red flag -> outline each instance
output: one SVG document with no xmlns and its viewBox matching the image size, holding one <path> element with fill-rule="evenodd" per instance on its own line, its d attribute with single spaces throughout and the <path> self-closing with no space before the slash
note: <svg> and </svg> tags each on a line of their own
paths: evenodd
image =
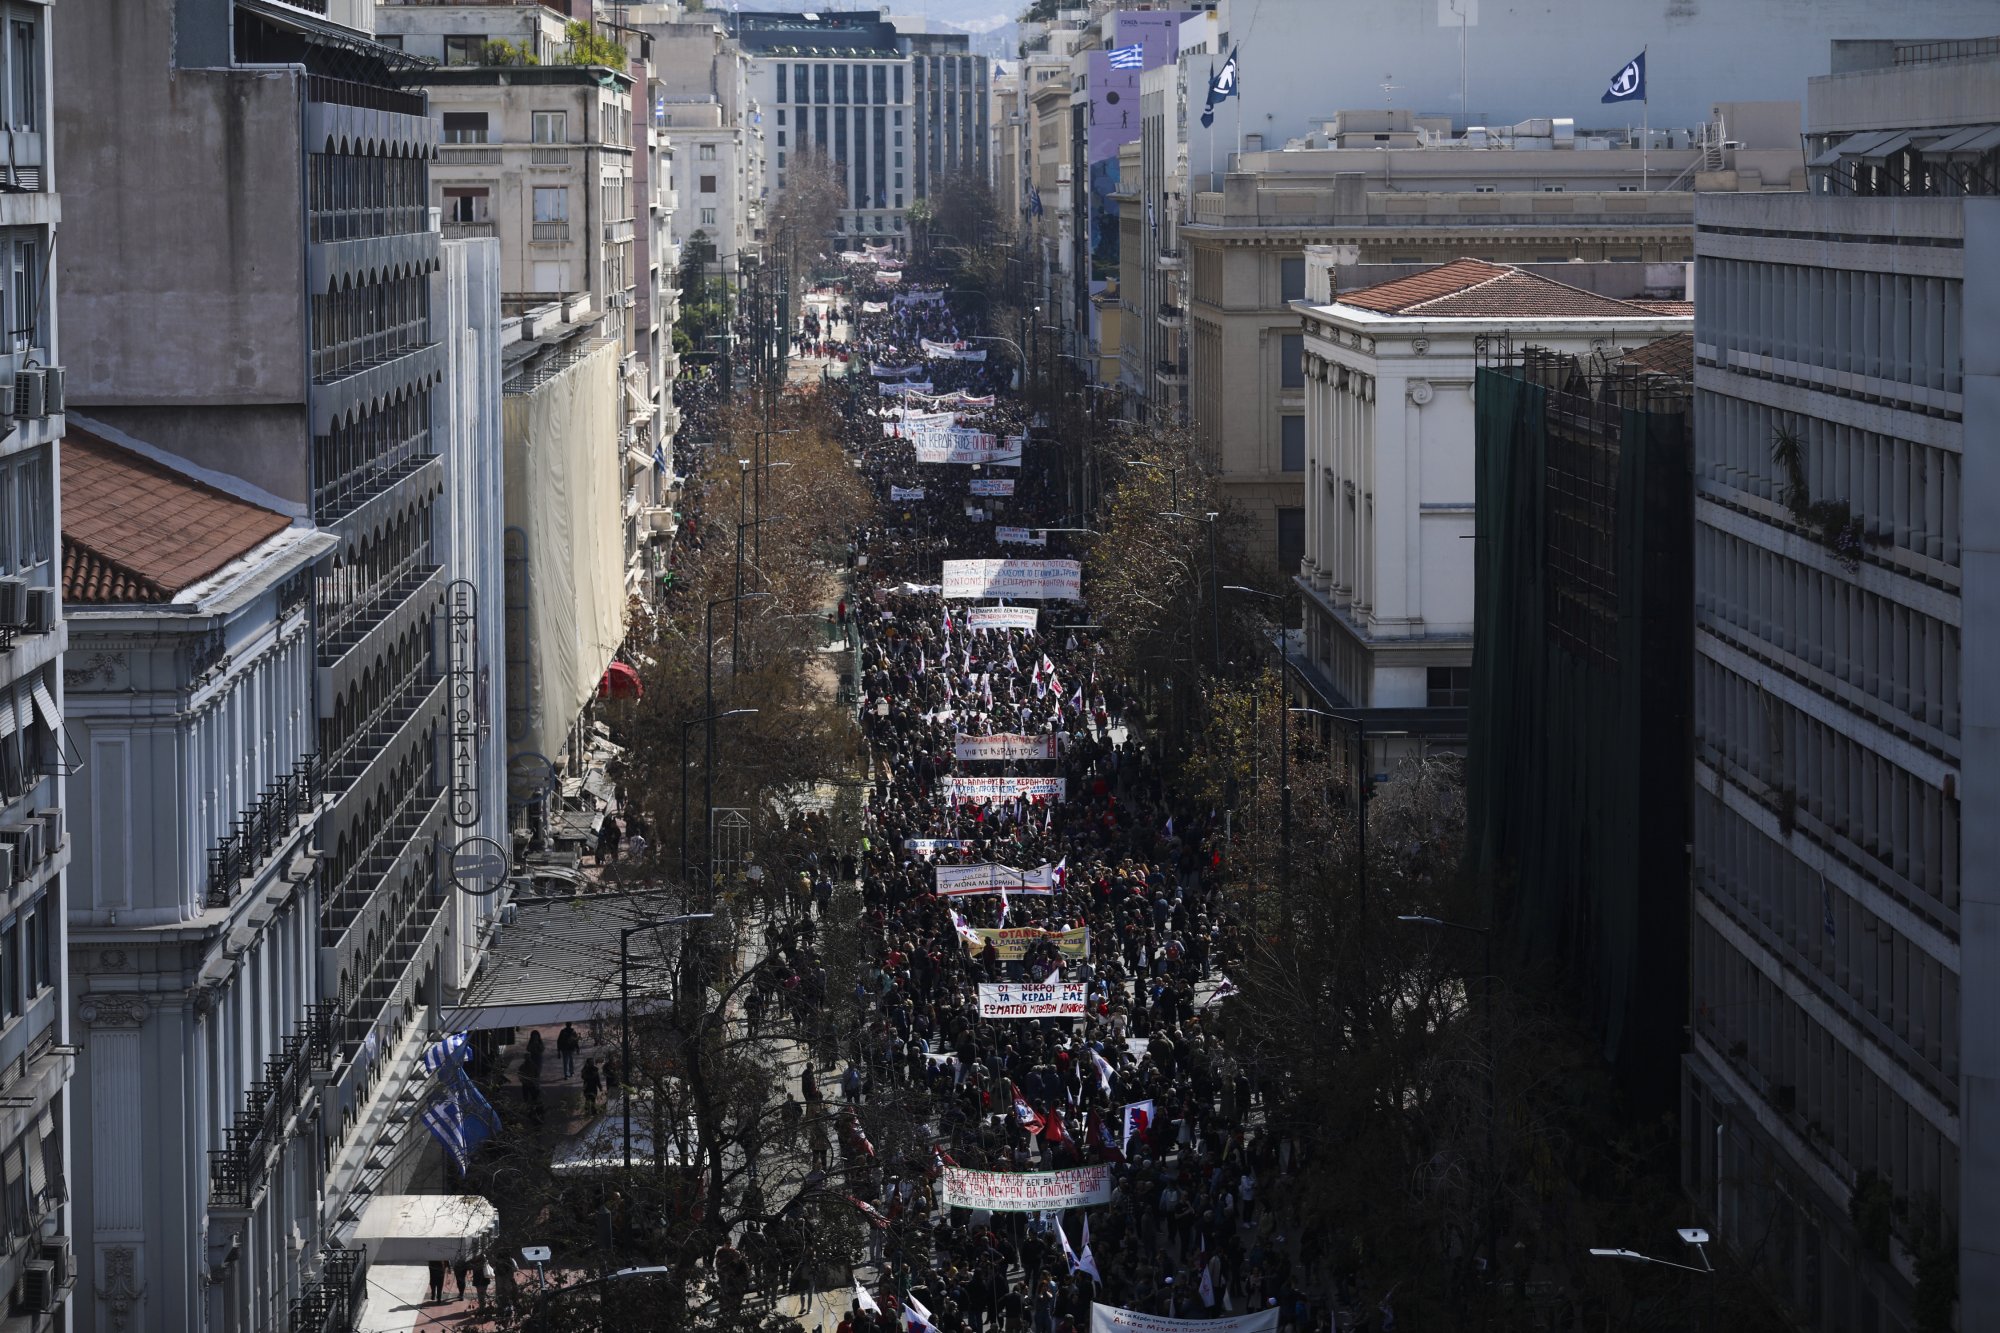
<svg viewBox="0 0 2000 1333">
<path fill-rule="evenodd" d="M 1016 1085 L 1010 1081 L 1014 1112 L 1023 1127 L 1031 1134 L 1041 1134 L 1045 1126 L 1043 1119 L 1025 1098 Z"/>
<path fill-rule="evenodd" d="M 1060 1108 L 1052 1107 L 1045 1117 L 1044 1139 L 1046 1143 L 1053 1144 L 1065 1142 L 1066 1134 Z"/>
<path fill-rule="evenodd" d="M 877 1229 L 887 1230 L 889 1224 L 888 1219 L 870 1204 L 853 1195 L 846 1195 L 846 1199 L 863 1214 L 871 1226 Z"/>
</svg>

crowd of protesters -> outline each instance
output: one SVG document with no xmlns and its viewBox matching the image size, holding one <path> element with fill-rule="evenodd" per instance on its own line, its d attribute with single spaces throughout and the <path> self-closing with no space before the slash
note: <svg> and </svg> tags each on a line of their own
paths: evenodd
<svg viewBox="0 0 2000 1333">
<path fill-rule="evenodd" d="M 857 707 L 872 759 L 872 788 L 857 871 L 869 949 L 855 998 L 861 1013 L 840 1071 L 806 1071 L 809 1100 L 831 1079 L 848 1102 L 918 1097 L 931 1138 L 924 1148 L 876 1164 L 885 1184 L 869 1210 L 878 1312 L 855 1305 L 838 1333 L 865 1333 L 900 1321 L 951 1333 L 1086 1333 L 1092 1302 L 1196 1320 L 1272 1309 L 1292 1333 L 1329 1326 L 1328 1272 L 1319 1238 L 1297 1234 L 1284 1187 L 1303 1146 L 1265 1130 L 1257 1077 L 1216 1036 L 1243 929 L 1220 883 L 1221 830 L 1212 812 L 1175 800 L 1131 689 L 1106 666 L 1085 602 L 1041 601 L 1035 629 L 970 628 L 968 602 L 941 598 L 943 559 L 1074 557 L 1057 533 L 1035 548 L 1000 544 L 995 527 L 1057 523 L 1050 442 L 1032 438 L 1017 466 L 917 463 L 902 411 L 952 411 L 954 425 L 1002 437 L 1033 434 L 996 358 L 923 357 L 922 339 L 971 352 L 959 312 L 943 301 L 885 293 L 858 305 L 847 446 L 877 493 L 879 521 L 855 533 L 842 631 L 858 634 Z M 939 1195 L 944 1166 L 1001 1172 L 1049 1170 L 1109 1163 L 1111 1202 L 1056 1215 L 951 1208 Z M 1053 975 L 1087 990 L 1084 1019 L 982 1019 L 976 990 L 981 981 L 1041 982 Z M 1048 871 L 1048 889 L 940 897 L 935 868 L 959 862 Z M 957 759 L 960 736 L 1052 737 L 1054 758 Z M 1061 779 L 1060 794 L 955 800 L 951 780 L 966 777 Z M 1004 925 L 1049 931 L 1009 956 L 981 929 Z M 873 1153 L 853 1118 L 840 1120 L 843 1153 Z M 880 393 L 880 384 L 927 381 L 932 397 Z M 973 495 L 973 481 L 1012 481 L 1011 496 Z"/>
</svg>

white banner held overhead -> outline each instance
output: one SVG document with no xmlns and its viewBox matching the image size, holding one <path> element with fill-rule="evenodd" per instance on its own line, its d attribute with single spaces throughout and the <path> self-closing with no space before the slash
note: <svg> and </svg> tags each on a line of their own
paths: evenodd
<svg viewBox="0 0 2000 1333">
<path fill-rule="evenodd" d="M 1066 780 L 1062 778 L 1018 777 L 953 777 L 942 780 L 946 798 L 953 802 L 973 801 L 1012 800 L 1018 797 L 1064 799 L 1066 792 Z"/>
<path fill-rule="evenodd" d="M 935 867 L 936 891 L 939 896 L 949 896 L 990 893 L 1002 891 L 1037 896 L 1053 893 L 1053 867 L 1046 863 L 1032 870 L 1024 870 L 997 864 L 982 863 L 973 865 L 954 866 L 940 865 Z"/>
<path fill-rule="evenodd" d="M 929 838 L 912 838 L 902 840 L 903 850 L 914 852 L 920 855 L 929 855 L 947 851 L 958 852 L 971 852 L 974 843 L 969 839 Z"/>
<path fill-rule="evenodd" d="M 947 1165 L 942 1174 L 942 1200 L 947 1206 L 1000 1211 L 1029 1212 L 1054 1211 L 1110 1202 L 1112 1185 L 1109 1166 L 1094 1165 L 1053 1172 L 1013 1173 L 978 1171 Z"/>
<path fill-rule="evenodd" d="M 998 598 L 1080 601 L 1081 566 L 1078 561 L 1065 559 L 990 559 L 982 560 L 947 560 L 943 562 L 942 588 L 945 599 Z"/>
<path fill-rule="evenodd" d="M 925 489 L 921 487 L 907 488 L 892 486 L 890 490 L 890 501 L 897 503 L 911 501 L 921 501 L 925 499 Z"/>
<path fill-rule="evenodd" d="M 967 626 L 973 630 L 990 629 L 1012 629 L 1035 630 L 1038 625 L 1039 609 L 1031 607 L 973 607 L 967 609 Z"/>
<path fill-rule="evenodd" d="M 926 357 L 974 362 L 984 362 L 987 358 L 986 349 L 974 349 L 959 345 L 938 342 L 923 337 L 919 342 Z"/>
<path fill-rule="evenodd" d="M 920 382 L 884 382 L 878 385 L 882 396 L 893 397 L 915 394 L 922 395 L 932 392 L 933 385 L 929 380 Z"/>
<path fill-rule="evenodd" d="M 958 429 L 931 429 L 909 432 L 918 462 L 1013 467 L 1021 467 L 1021 449 L 1010 440 L 1004 443 L 992 434 Z"/>
<path fill-rule="evenodd" d="M 974 761 L 1028 759 L 1053 759 L 1057 757 L 1057 743 L 1054 735 L 1003 733 L 987 735 L 972 735 L 961 733 L 954 736 L 955 759 Z"/>
<path fill-rule="evenodd" d="M 995 525 L 995 540 L 1001 544 L 1010 544 L 1040 546 L 1047 546 L 1047 534 L 1045 530 L 1003 525 Z"/>
<path fill-rule="evenodd" d="M 1260 1311 L 1223 1319 L 1180 1319 L 1154 1315 L 1099 1303 L 1093 1303 L 1089 1333 L 1275 1333 L 1281 1311 L 1275 1306 Z"/>
<path fill-rule="evenodd" d="M 1038 984 L 980 983 L 978 988 L 980 1018 L 1079 1018 L 1085 1015 L 1086 987 L 1080 983 Z"/>
<path fill-rule="evenodd" d="M 975 496 L 1008 498 L 1013 496 L 1015 491 L 1015 480 L 1011 478 L 975 478 L 969 482 L 969 493 Z"/>
</svg>

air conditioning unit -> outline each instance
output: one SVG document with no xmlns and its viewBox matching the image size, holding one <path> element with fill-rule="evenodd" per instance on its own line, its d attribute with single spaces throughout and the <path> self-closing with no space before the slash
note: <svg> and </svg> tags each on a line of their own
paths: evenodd
<svg viewBox="0 0 2000 1333">
<path fill-rule="evenodd" d="M 61 807 L 33 811 L 32 817 L 41 823 L 43 830 L 43 845 L 52 857 L 59 852 L 63 844 L 65 830 L 64 813 Z"/>
<path fill-rule="evenodd" d="M 72 1240 L 66 1236 L 58 1235 L 44 1240 L 42 1247 L 42 1258 L 53 1266 L 55 1283 L 59 1289 L 69 1284 L 74 1277 Z"/>
<path fill-rule="evenodd" d="M 48 413 L 52 415 L 63 413 L 65 409 L 64 385 L 65 377 L 64 369 L 59 366 L 50 366 L 45 368 L 45 406 Z"/>
<path fill-rule="evenodd" d="M 55 589 L 51 587 L 32 587 L 26 591 L 24 622 L 33 633 L 47 633 L 55 628 L 57 602 Z"/>
<path fill-rule="evenodd" d="M 28 585 L 25 579 L 18 577 L 0 578 L 0 626 L 20 626 L 26 623 L 27 617 L 26 597 Z"/>
<path fill-rule="evenodd" d="M 53 1263 L 45 1259 L 29 1260 L 23 1266 L 20 1280 L 21 1308 L 32 1313 L 52 1313 L 56 1307 L 58 1287 Z"/>
<path fill-rule="evenodd" d="M 17 858 L 12 843 L 0 842 L 0 890 L 10 890 L 17 881 L 26 877 L 25 867 L 17 867 Z"/>
<path fill-rule="evenodd" d="M 42 827 L 38 822 L 0 827 L 0 842 L 10 843 L 14 846 L 17 875 L 24 876 L 42 863 Z"/>
<path fill-rule="evenodd" d="M 22 419 L 37 419 L 47 416 L 47 378 L 45 368 L 33 367 L 17 371 L 14 378 L 13 401 L 13 416 Z"/>
</svg>

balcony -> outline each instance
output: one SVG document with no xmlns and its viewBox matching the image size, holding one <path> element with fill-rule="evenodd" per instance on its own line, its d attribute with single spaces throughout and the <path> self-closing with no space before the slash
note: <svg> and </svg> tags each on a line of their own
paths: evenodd
<svg viewBox="0 0 2000 1333">
<path fill-rule="evenodd" d="M 566 221 L 558 222 L 534 222 L 532 226 L 531 241 L 535 243 L 555 244 L 568 242 L 570 238 L 570 224 Z"/>
<path fill-rule="evenodd" d="M 1174 272 L 1180 271 L 1183 267 L 1183 252 L 1177 249 L 1162 249 L 1157 252 L 1157 269 L 1161 271 Z"/>
<path fill-rule="evenodd" d="M 255 1199 L 275 1147 L 282 1141 L 288 1120 L 304 1106 L 313 1071 L 331 1069 L 330 1005 L 309 1005 L 304 1020 L 284 1040 L 278 1054 L 266 1060 L 265 1075 L 246 1091 L 244 1106 L 226 1133 L 228 1147 L 210 1152 L 210 1207 L 221 1209 L 248 1209 Z"/>
<path fill-rule="evenodd" d="M 570 150 L 565 146 L 544 146 L 531 147 L 530 165 L 544 167 L 567 167 L 570 163 Z"/>
<path fill-rule="evenodd" d="M 1162 303 L 1157 309 L 1156 319 L 1162 326 L 1172 329 L 1185 328 L 1187 313 L 1185 307 L 1166 303 Z"/>
<path fill-rule="evenodd" d="M 317 756 L 307 754 L 296 763 L 291 772 L 281 775 L 236 822 L 233 832 L 223 835 L 210 851 L 206 905 L 212 908 L 227 907 L 244 881 L 255 877 L 259 870 L 292 841 L 300 820 L 313 811 L 321 792 Z"/>
<path fill-rule="evenodd" d="M 368 1264 L 365 1249 L 332 1247 L 322 1254 L 321 1277 L 305 1286 L 290 1306 L 287 1333 L 340 1333 L 353 1327 L 361 1312 L 366 1299 Z"/>
<path fill-rule="evenodd" d="M 447 240 L 458 239 L 497 237 L 497 224 L 491 221 L 459 221 L 447 220 L 442 223 L 442 235 Z"/>
<path fill-rule="evenodd" d="M 468 144 L 440 144 L 439 149 L 439 166 L 474 165 L 492 165 L 502 162 L 502 148 L 494 145 L 472 143 Z"/>
<path fill-rule="evenodd" d="M 1155 375 L 1159 383 L 1167 387 L 1185 387 L 1188 381 L 1187 366 L 1185 362 L 1162 360 L 1156 364 Z"/>
</svg>

